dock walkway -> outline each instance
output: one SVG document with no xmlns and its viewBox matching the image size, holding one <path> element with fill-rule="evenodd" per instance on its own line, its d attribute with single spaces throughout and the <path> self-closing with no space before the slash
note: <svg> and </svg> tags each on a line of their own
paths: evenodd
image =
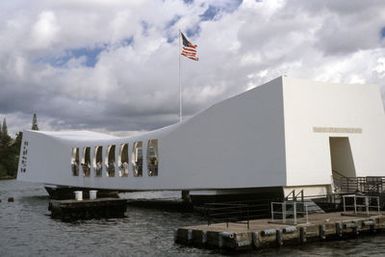
<svg viewBox="0 0 385 257">
<path fill-rule="evenodd" d="M 351 237 L 355 237 L 362 233 L 373 233 L 385 229 L 385 217 L 380 213 L 367 216 L 351 216 L 338 212 L 334 213 L 313 214 L 308 216 L 308 223 L 295 225 L 272 223 L 270 219 L 266 219 L 252 220 L 247 223 L 219 223 L 208 225 L 202 225 L 183 227 L 178 229 L 175 233 L 175 242 L 181 244 L 204 248 L 224 248 L 236 250 L 247 249 L 256 249 L 270 247 L 275 247 L 290 244 L 302 244 L 306 242 Z"/>
</svg>

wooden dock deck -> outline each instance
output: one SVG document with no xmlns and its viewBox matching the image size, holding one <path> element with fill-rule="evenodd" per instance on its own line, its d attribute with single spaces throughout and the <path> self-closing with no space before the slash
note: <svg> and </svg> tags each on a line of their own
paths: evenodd
<svg viewBox="0 0 385 257">
<path fill-rule="evenodd" d="M 183 227 L 178 229 L 175 233 L 175 242 L 180 244 L 203 248 L 224 248 L 236 250 L 249 249 L 257 249 L 271 247 L 278 247 L 289 244 L 302 244 L 311 241 L 316 241 L 330 239 L 339 239 L 349 237 L 356 237 L 361 233 L 374 233 L 385 229 L 385 217 L 380 213 L 367 216 L 350 216 L 339 212 L 333 213 L 313 214 L 309 215 L 307 224 L 290 225 L 286 224 L 271 223 L 270 219 L 251 220 L 249 223 L 219 223 L 208 225 L 202 225 Z"/>
<path fill-rule="evenodd" d="M 49 203 L 49 209 L 53 218 L 60 218 L 66 220 L 78 219 L 103 218 L 114 218 L 125 217 L 125 213 L 127 208 L 127 199 L 109 198 L 100 198 L 91 200 L 90 199 L 78 200 L 51 200 Z"/>
</svg>

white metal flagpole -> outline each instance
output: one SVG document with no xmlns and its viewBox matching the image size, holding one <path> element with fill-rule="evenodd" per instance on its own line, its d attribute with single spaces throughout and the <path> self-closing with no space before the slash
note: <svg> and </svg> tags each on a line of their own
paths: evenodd
<svg viewBox="0 0 385 257">
<path fill-rule="evenodd" d="M 182 108 L 183 102 L 182 104 L 183 99 L 182 94 L 181 77 L 181 32 L 179 29 L 179 46 L 178 50 L 179 60 L 179 122 L 182 122 L 182 118 L 183 116 L 182 112 Z"/>
</svg>

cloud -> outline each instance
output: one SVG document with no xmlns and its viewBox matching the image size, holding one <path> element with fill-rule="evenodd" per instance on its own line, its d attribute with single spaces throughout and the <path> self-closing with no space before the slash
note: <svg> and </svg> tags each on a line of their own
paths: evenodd
<svg viewBox="0 0 385 257">
<path fill-rule="evenodd" d="M 30 46 L 33 48 L 40 49 L 48 48 L 55 42 L 56 36 L 59 32 L 59 28 L 57 22 L 55 13 L 51 11 L 42 11 L 39 15 L 37 22 L 33 25 L 31 33 L 31 42 Z"/>
<path fill-rule="evenodd" d="M 26 0 L 0 2 L 0 118 L 6 116 L 9 128 L 12 132 L 31 127 L 32 113 L 37 112 L 41 129 L 49 130 L 70 129 L 86 129 L 113 132 L 149 130 L 171 124 L 178 120 L 179 103 L 178 70 L 179 61 L 178 48 L 178 29 L 184 31 L 191 41 L 198 44 L 199 63 L 181 58 L 181 74 L 184 97 L 184 115 L 189 116 L 219 101 L 242 92 L 283 74 L 295 77 L 334 82 L 379 84 L 384 95 L 385 60 L 385 2 L 377 0 L 367 2 L 356 0 L 348 2 L 328 0 L 293 1 L 283 0 L 257 1 L 252 0 L 236 1 L 179 1 L 175 0 L 157 1 L 112 1 L 36 0 L 33 4 Z"/>
</svg>

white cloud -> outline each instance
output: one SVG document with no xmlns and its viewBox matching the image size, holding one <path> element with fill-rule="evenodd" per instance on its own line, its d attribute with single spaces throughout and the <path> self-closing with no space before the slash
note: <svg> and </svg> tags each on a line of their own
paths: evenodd
<svg viewBox="0 0 385 257">
<path fill-rule="evenodd" d="M 39 15 L 37 22 L 32 26 L 31 42 L 30 46 L 33 48 L 42 49 L 51 47 L 54 42 L 55 44 L 56 37 L 59 31 L 59 26 L 58 26 L 55 13 L 52 11 L 42 11 Z"/>
<path fill-rule="evenodd" d="M 193 33 L 190 39 L 198 45 L 200 59 L 198 63 L 182 58 L 182 78 L 186 115 L 190 115 L 218 101 L 241 92 L 283 74 L 296 77 L 335 82 L 379 84 L 384 93 L 385 61 L 385 41 L 380 32 L 385 26 L 385 2 L 376 0 L 368 2 L 354 0 L 349 2 L 326 0 L 298 1 L 279 0 L 263 1 L 245 0 L 239 5 L 234 1 L 209 1 L 197 0 L 188 4 L 177 0 L 147 1 L 36 0 L 33 4 L 26 0 L 0 2 L 0 118 L 6 115 L 10 130 L 14 131 L 30 127 L 33 112 L 37 112 L 41 129 L 90 129 L 120 133 L 126 130 L 138 131 L 167 125 L 178 120 L 178 29 Z M 94 65 L 87 65 L 90 58 Z M 211 7 L 212 14 L 205 13 Z"/>
<path fill-rule="evenodd" d="M 377 60 L 377 65 L 374 69 L 374 70 L 378 75 L 380 79 L 385 78 L 385 57 L 379 57 Z"/>
</svg>

